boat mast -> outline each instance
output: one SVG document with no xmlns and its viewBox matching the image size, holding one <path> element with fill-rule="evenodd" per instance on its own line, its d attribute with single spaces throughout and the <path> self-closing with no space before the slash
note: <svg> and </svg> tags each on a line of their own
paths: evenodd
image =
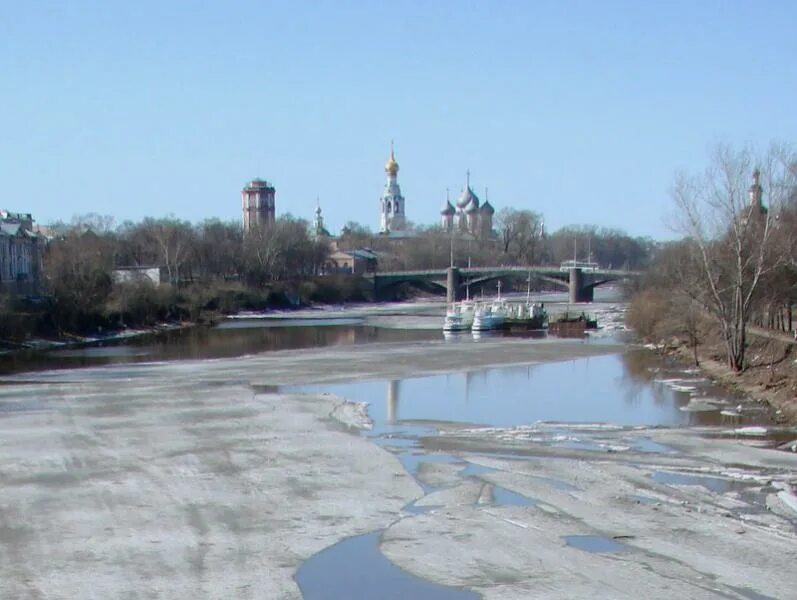
<svg viewBox="0 0 797 600">
<path fill-rule="evenodd" d="M 531 276 L 531 271 L 529 271 L 527 282 L 527 304 L 531 303 L 530 302 L 530 296 Z"/>
</svg>

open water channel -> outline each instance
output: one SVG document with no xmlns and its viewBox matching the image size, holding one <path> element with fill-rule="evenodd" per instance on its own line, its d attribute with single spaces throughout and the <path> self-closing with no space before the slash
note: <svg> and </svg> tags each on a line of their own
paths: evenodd
<svg viewBox="0 0 797 600">
<path fill-rule="evenodd" d="M 676 450 L 641 436 L 629 436 L 625 447 L 618 449 L 618 437 L 605 438 L 602 427 L 608 425 L 631 431 L 638 426 L 728 426 L 732 432 L 743 426 L 770 425 L 764 412 L 746 408 L 744 417 L 729 419 L 739 401 L 694 372 L 666 364 L 646 350 L 629 348 L 610 328 L 622 321 L 622 305 L 596 304 L 604 329 L 597 334 L 600 341 L 617 344 L 617 353 L 538 364 L 485 369 L 478 363 L 460 365 L 456 372 L 398 379 L 286 386 L 276 391 L 294 393 L 329 393 L 366 404 L 374 426 L 364 436 L 394 454 L 429 496 L 443 488 L 418 475 L 424 465 L 444 463 L 455 466 L 461 480 L 477 480 L 491 470 L 444 451 L 430 451 L 423 442 L 438 435 L 439 424 L 464 428 L 528 428 L 522 433 L 549 448 L 609 454 L 630 449 L 635 452 L 670 455 Z M 222 358 L 266 352 L 348 345 L 421 342 L 441 339 L 439 304 L 366 310 L 349 316 L 345 310 L 272 319 L 234 319 L 211 329 L 200 328 L 177 330 L 115 343 L 0 356 L 0 375 L 16 373 L 15 384 L 23 372 L 115 364 Z M 381 530 L 344 540 L 308 559 L 295 575 L 305 599 L 361 597 L 365 598 L 470 599 L 479 595 L 462 589 L 438 585 L 407 573 L 390 562 L 380 551 Z M 621 553 L 629 550 L 621 542 L 597 536 L 573 535 L 562 537 L 566 544 L 590 553 Z M 725 480 L 660 472 L 653 475 L 661 483 L 702 486 L 727 492 L 730 485 Z M 479 502 L 499 506 L 535 506 L 536 499 L 493 484 L 488 497 Z M 407 504 L 397 519 L 431 510 L 428 505 Z M 465 334 L 447 340 L 453 344 L 479 344 L 479 340 Z M 13 398 L 0 396 L 0 415 L 14 408 Z M 696 399 L 708 399 L 710 409 L 690 410 Z M 549 477 L 549 485 L 566 490 L 572 484 Z M 558 340 L 534 333 L 538 344 L 556 344 Z M 759 443 L 773 445 L 777 440 L 763 437 Z M 596 338 L 588 336 L 581 343 L 588 344 Z"/>
</svg>

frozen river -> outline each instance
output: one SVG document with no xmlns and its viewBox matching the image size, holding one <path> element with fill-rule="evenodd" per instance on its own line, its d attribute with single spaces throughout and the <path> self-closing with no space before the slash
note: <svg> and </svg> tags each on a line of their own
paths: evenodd
<svg viewBox="0 0 797 600">
<path fill-rule="evenodd" d="M 586 339 L 441 337 L 439 304 L 291 315 L 289 319 L 237 320 L 212 331 L 173 332 L 162 338 L 4 359 L 0 402 L 0 597 L 27 598 L 419 598 L 423 599 L 607 597 L 784 598 L 797 596 L 795 514 L 790 490 L 795 478 L 796 457 L 770 448 L 794 432 L 776 430 L 757 407 L 722 393 L 698 374 L 668 366 L 646 352 L 628 348 L 608 333 L 621 319 L 621 307 L 597 306 L 607 327 L 602 334 Z"/>
</svg>

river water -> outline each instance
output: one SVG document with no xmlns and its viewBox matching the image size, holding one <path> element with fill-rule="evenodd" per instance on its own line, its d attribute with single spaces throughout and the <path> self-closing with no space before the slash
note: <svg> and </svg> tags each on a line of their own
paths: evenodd
<svg viewBox="0 0 797 600">
<path fill-rule="evenodd" d="M 596 334 L 601 341 L 617 343 L 618 353 L 545 364 L 488 369 L 472 363 L 448 374 L 403 379 L 285 387 L 279 391 L 332 393 L 367 404 L 375 426 L 367 435 L 374 442 L 394 453 L 413 477 L 425 463 L 444 462 L 460 465 L 462 478 L 479 477 L 479 469 L 449 454 L 425 452 L 418 441 L 435 433 L 435 423 L 443 422 L 482 427 L 512 427 L 535 424 L 533 434 L 553 447 L 598 452 L 615 451 L 587 426 L 606 423 L 618 426 L 703 426 L 724 424 L 739 401 L 697 374 L 665 363 L 647 351 L 627 348 L 614 330 L 622 320 L 623 306 L 606 303 L 596 305 L 605 329 Z M 10 354 L 0 357 L 0 375 L 52 369 L 76 369 L 87 366 L 243 356 L 249 354 L 356 344 L 415 342 L 440 339 L 441 305 L 425 305 L 302 313 L 271 318 L 233 319 L 213 328 L 191 328 L 121 341 L 108 341 L 83 347 Z M 295 577 L 307 599 L 344 597 L 356 584 L 361 597 L 440 599 L 476 599 L 472 593 L 430 583 L 399 570 L 379 552 L 379 531 L 342 541 L 308 560 Z M 535 500 L 495 485 L 491 501 L 499 506 L 532 506 Z M 622 544 L 573 536 L 565 542 L 599 552 L 620 551 Z M 634 439 L 635 451 L 667 454 L 671 449 L 646 439 Z M 747 412 L 743 425 L 755 425 L 768 422 L 762 412 Z M 696 398 L 711 400 L 712 410 L 691 410 Z M 451 338 L 449 343 L 476 344 L 480 341 L 468 335 Z M 541 333 L 531 333 L 542 344 L 557 342 Z M 428 509 L 411 504 L 403 510 L 410 514 Z M 421 486 L 427 494 L 438 489 L 419 478 Z M 734 418 L 731 426 L 739 426 L 741 419 Z M 582 343 L 589 344 L 594 337 L 586 336 Z"/>
</svg>

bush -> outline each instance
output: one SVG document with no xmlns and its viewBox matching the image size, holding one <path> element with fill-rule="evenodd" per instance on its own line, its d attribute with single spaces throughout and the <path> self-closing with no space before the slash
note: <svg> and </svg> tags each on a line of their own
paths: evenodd
<svg viewBox="0 0 797 600">
<path fill-rule="evenodd" d="M 669 294 L 666 290 L 658 289 L 647 289 L 637 293 L 632 297 L 627 318 L 627 323 L 636 333 L 641 338 L 648 341 L 657 341 L 663 334 L 663 326 L 668 322 L 671 305 Z"/>
</svg>

